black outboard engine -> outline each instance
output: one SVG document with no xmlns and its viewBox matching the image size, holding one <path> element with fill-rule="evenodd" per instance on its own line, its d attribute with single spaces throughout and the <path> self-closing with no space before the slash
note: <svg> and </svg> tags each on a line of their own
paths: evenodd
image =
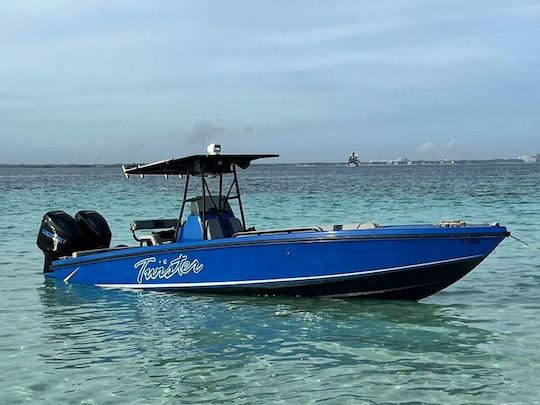
<svg viewBox="0 0 540 405">
<path fill-rule="evenodd" d="M 83 242 L 85 250 L 98 249 L 104 249 L 109 248 L 112 235 L 107 222 L 104 217 L 95 211 L 87 210 L 85 211 L 79 211 L 75 217 L 77 223 L 83 235 L 84 242 Z"/>
<path fill-rule="evenodd" d="M 68 256 L 75 252 L 79 251 L 109 248 L 111 240 L 111 232 L 106 220 L 98 213 L 94 211 L 79 211 L 74 218 L 63 211 L 52 211 L 45 214 L 42 221 L 37 240 L 37 245 L 43 252 L 45 256 L 44 268 L 43 272 L 49 272 L 52 262 L 64 256 Z"/>
<path fill-rule="evenodd" d="M 43 271 L 48 272 L 53 261 L 63 256 L 69 256 L 74 252 L 83 249 L 83 235 L 76 220 L 68 214 L 63 211 L 52 211 L 45 214 L 43 218 L 37 239 L 37 245 L 43 252 L 45 256 L 44 268 Z"/>
</svg>

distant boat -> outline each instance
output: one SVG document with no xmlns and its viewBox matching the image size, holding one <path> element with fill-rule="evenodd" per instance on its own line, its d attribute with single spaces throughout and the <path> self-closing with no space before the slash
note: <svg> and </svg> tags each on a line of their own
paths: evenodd
<svg viewBox="0 0 540 405">
<path fill-rule="evenodd" d="M 360 161 L 356 152 L 354 149 L 351 153 L 351 154 L 348 159 L 347 166 L 350 167 L 355 167 L 359 166 L 360 162 Z"/>
</svg>

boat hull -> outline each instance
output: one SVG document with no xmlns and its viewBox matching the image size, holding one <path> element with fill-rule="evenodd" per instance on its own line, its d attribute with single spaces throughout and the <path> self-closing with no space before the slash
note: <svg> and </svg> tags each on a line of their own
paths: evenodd
<svg viewBox="0 0 540 405">
<path fill-rule="evenodd" d="M 245 237 L 186 244 L 174 244 L 124 249 L 55 261 L 46 276 L 72 282 L 111 288 L 166 290 L 236 294 L 378 298 L 418 300 L 440 291 L 460 279 L 486 258 L 508 233 L 504 227 L 482 227 L 463 229 L 448 229 L 432 227 L 387 227 L 374 230 L 344 231 Z"/>
<path fill-rule="evenodd" d="M 162 286 L 161 291 L 188 291 L 202 293 L 211 293 L 215 292 L 238 295 L 279 296 L 292 296 L 338 298 L 363 298 L 409 300 L 419 300 L 434 294 L 454 283 L 471 271 L 481 262 L 484 258 L 472 258 L 441 263 L 413 266 L 400 269 L 395 269 L 335 278 L 321 280 L 310 280 L 277 282 L 265 284 L 224 285 L 220 287 L 210 286 Z"/>
</svg>

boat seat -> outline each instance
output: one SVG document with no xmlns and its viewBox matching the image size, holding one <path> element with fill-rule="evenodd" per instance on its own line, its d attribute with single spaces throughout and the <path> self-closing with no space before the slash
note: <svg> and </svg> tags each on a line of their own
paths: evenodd
<svg viewBox="0 0 540 405">
<path fill-rule="evenodd" d="M 174 240 L 174 237 L 178 223 L 178 219 L 159 219 L 155 220 L 140 220 L 132 221 L 130 228 L 133 238 L 142 245 L 152 245 L 159 244 Z M 141 230 L 153 230 L 155 229 L 164 229 L 164 231 L 157 232 L 153 232 L 152 235 L 137 236 L 136 231 Z M 153 235 L 158 235 L 154 239 Z"/>
<path fill-rule="evenodd" d="M 217 239 L 221 239 L 225 238 L 225 236 L 220 222 L 219 219 L 215 218 L 216 219 L 209 219 L 205 221 L 206 233 L 206 239 L 209 240 Z"/>
<path fill-rule="evenodd" d="M 244 228 L 241 222 L 238 218 L 234 217 L 230 218 L 227 219 L 227 220 L 230 226 L 231 230 L 232 231 L 231 236 L 239 232 L 245 231 L 244 230 Z"/>
<path fill-rule="evenodd" d="M 226 197 L 221 197 L 221 201 L 218 196 L 213 198 L 206 196 L 204 199 L 200 196 L 190 199 L 191 203 L 191 214 L 203 216 L 203 214 L 206 216 L 215 216 L 219 214 L 219 210 L 217 204 L 222 206 L 221 215 L 232 216 L 234 215 L 231 207 Z"/>
<path fill-rule="evenodd" d="M 170 229 L 172 230 L 168 230 L 157 232 L 153 232 L 149 237 L 149 238 L 151 245 L 158 245 L 162 244 L 171 243 L 174 241 L 175 233 L 175 229 Z"/>
<path fill-rule="evenodd" d="M 206 227 L 206 237 L 208 240 L 215 239 L 219 239 L 228 238 L 232 237 L 236 233 L 244 231 L 244 226 L 243 228 L 241 221 L 237 218 L 233 217 L 231 218 L 219 218 L 209 219 L 205 221 Z"/>
<path fill-rule="evenodd" d="M 166 243 L 170 243 L 173 241 L 170 239 L 165 239 L 158 234 L 152 234 L 149 239 L 150 239 L 151 246 L 152 245 L 158 245 Z"/>
<path fill-rule="evenodd" d="M 324 231 L 335 231 L 350 230 L 354 230 L 371 229 L 378 228 L 381 226 L 376 223 L 372 222 L 360 222 L 362 223 L 340 224 L 336 225 L 324 226 L 322 227 Z"/>
</svg>

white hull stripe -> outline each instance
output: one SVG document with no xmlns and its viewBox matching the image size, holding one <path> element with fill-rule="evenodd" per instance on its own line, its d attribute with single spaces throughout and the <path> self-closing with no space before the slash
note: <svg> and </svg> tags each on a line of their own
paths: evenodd
<svg viewBox="0 0 540 405">
<path fill-rule="evenodd" d="M 470 256 L 457 258 L 411 265 L 372 270 L 327 275 L 299 277 L 272 279 L 267 279 L 236 281 L 208 282 L 169 283 L 128 284 L 96 284 L 96 286 L 106 288 L 144 289 L 169 288 L 189 288 L 212 287 L 237 286 L 263 284 L 269 284 L 319 280 L 345 278 L 369 274 L 399 270 L 418 267 L 424 267 L 467 260 L 481 258 L 485 255 L 474 255 Z"/>
<path fill-rule="evenodd" d="M 80 268 L 81 267 L 78 267 L 73 271 L 66 277 L 65 277 L 63 281 L 67 283 L 71 278 Z"/>
</svg>

